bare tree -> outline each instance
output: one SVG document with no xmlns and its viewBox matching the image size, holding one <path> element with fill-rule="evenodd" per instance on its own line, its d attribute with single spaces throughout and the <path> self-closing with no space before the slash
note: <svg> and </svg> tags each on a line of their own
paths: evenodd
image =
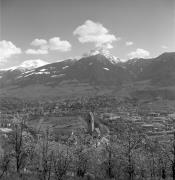
<svg viewBox="0 0 175 180">
<path fill-rule="evenodd" d="M 53 153 L 50 146 L 50 133 L 48 128 L 41 138 L 38 143 L 39 143 L 39 148 L 38 152 L 39 160 L 39 167 L 37 169 L 39 174 L 39 178 L 43 180 L 50 180 L 51 176 L 52 165 L 53 159 Z"/>
<path fill-rule="evenodd" d="M 75 172 L 78 177 L 82 177 L 83 178 L 87 172 L 88 171 L 90 159 L 89 154 L 91 150 L 92 144 L 92 137 L 88 134 L 86 134 L 84 130 L 80 130 L 75 134 L 76 138 L 76 142 L 75 142 L 73 147 L 74 161 L 74 168 L 76 172 Z"/>
<path fill-rule="evenodd" d="M 114 169 L 115 167 L 115 151 L 114 144 L 110 138 L 110 141 L 109 142 L 104 144 L 103 147 L 104 145 L 104 151 L 103 156 L 102 154 L 104 160 L 102 164 L 102 167 L 104 171 L 105 177 L 105 178 L 109 178 L 110 179 L 115 177 Z"/>
<path fill-rule="evenodd" d="M 2 179 L 3 178 L 5 174 L 7 174 L 9 168 L 10 162 L 10 155 L 5 153 L 6 154 L 1 155 L 0 160 L 0 179 Z"/>
<path fill-rule="evenodd" d="M 54 154 L 53 162 L 53 166 L 55 177 L 56 180 L 62 180 L 63 178 L 67 173 L 71 165 L 72 157 L 71 158 L 71 153 L 68 149 L 68 147 L 65 147 L 66 149 L 56 152 L 56 154 Z"/>
<path fill-rule="evenodd" d="M 174 132 L 172 137 L 166 142 L 160 143 L 161 147 L 160 145 L 161 150 L 163 153 L 167 158 L 170 163 L 171 169 L 173 180 L 175 180 L 175 132 Z"/>
<path fill-rule="evenodd" d="M 26 151 L 25 144 L 28 142 L 25 142 L 24 134 L 25 134 L 27 127 L 23 118 L 19 116 L 18 117 L 18 122 L 15 122 L 15 124 L 13 130 L 9 135 L 8 138 L 8 142 L 10 147 L 12 151 L 12 156 L 14 157 L 16 165 L 16 171 L 18 175 L 20 175 L 20 171 L 25 165 L 25 161 L 27 157 L 27 153 Z"/>
<path fill-rule="evenodd" d="M 125 158 L 126 156 L 126 162 L 127 168 L 126 166 L 126 171 L 128 174 L 128 179 L 130 180 L 134 180 L 135 172 L 135 162 L 134 155 L 137 149 L 141 148 L 142 146 L 142 142 L 144 138 L 144 135 L 139 132 L 137 128 L 137 127 L 130 125 L 132 124 L 127 124 L 127 125 L 123 139 L 121 142 L 123 147 L 124 153 Z"/>
</svg>

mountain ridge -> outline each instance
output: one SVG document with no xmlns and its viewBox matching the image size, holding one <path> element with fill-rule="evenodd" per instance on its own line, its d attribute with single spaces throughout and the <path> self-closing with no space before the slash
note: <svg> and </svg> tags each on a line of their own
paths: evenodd
<svg viewBox="0 0 175 180">
<path fill-rule="evenodd" d="M 101 53 L 93 54 L 81 58 L 77 60 L 69 59 L 59 62 L 51 63 L 31 70 L 23 71 L 16 70 L 10 71 L 0 71 L 0 88 L 7 88 L 13 86 L 20 89 L 21 88 L 31 86 L 41 85 L 47 87 L 59 87 L 64 86 L 68 88 L 69 87 L 81 86 L 85 87 L 85 85 L 91 87 L 107 87 L 105 88 L 115 87 L 115 89 L 119 89 L 128 84 L 133 84 L 137 82 L 147 82 L 147 86 L 158 87 L 156 88 L 162 87 L 175 86 L 175 75 L 174 71 L 175 67 L 175 53 L 174 52 L 170 53 L 164 53 L 159 56 L 155 58 L 143 59 L 136 59 L 130 60 L 126 62 L 117 61 L 115 63 Z"/>
</svg>

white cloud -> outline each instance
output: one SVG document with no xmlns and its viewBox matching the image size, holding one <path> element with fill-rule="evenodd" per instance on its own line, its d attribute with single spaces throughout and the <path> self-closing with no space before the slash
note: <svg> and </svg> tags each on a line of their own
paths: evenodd
<svg viewBox="0 0 175 180">
<path fill-rule="evenodd" d="M 132 46 L 134 43 L 131 41 L 127 41 L 126 44 L 126 46 Z"/>
<path fill-rule="evenodd" d="M 3 40 L 1 41 L 0 42 L 0 62 L 4 62 L 13 55 L 17 54 L 21 54 L 22 53 L 21 49 L 17 47 L 10 41 Z"/>
<path fill-rule="evenodd" d="M 46 49 L 28 49 L 24 52 L 27 54 L 37 55 L 41 55 L 48 54 L 48 50 Z"/>
<path fill-rule="evenodd" d="M 134 51 L 128 54 L 129 59 L 138 58 L 148 58 L 150 56 L 150 52 L 146 50 L 138 48 L 137 47 L 136 51 Z"/>
<path fill-rule="evenodd" d="M 44 39 L 34 39 L 31 43 L 32 46 L 35 46 L 39 48 L 37 49 L 28 49 L 24 52 L 26 52 L 26 54 L 39 55 L 44 54 L 48 54 L 50 49 L 50 51 L 52 51 L 59 50 L 57 51 L 65 52 L 70 51 L 72 46 L 71 45 L 68 41 L 64 40 L 61 40 L 60 37 L 52 37 L 54 38 L 50 38 L 48 41 Z"/>
<path fill-rule="evenodd" d="M 169 49 L 168 48 L 166 45 L 162 45 L 161 48 L 165 49 Z"/>
<path fill-rule="evenodd" d="M 64 52 L 72 50 L 71 49 L 71 45 L 68 41 L 64 40 L 62 40 L 58 37 L 53 37 L 55 38 L 52 38 L 49 40 L 48 47 L 50 50 L 58 50 Z"/>
<path fill-rule="evenodd" d="M 31 43 L 32 46 L 40 46 L 38 47 L 45 46 L 47 44 L 47 40 L 43 39 L 34 39 Z"/>
<path fill-rule="evenodd" d="M 95 45 L 95 47 L 102 47 L 110 49 L 113 48 L 112 43 L 113 42 L 118 40 L 121 38 L 116 38 L 115 35 L 109 33 L 108 29 L 106 28 L 101 24 L 97 22 L 94 22 L 90 20 L 86 20 L 84 24 L 79 26 L 74 30 L 73 34 L 77 36 L 78 36 L 78 38 L 79 42 L 84 43 L 94 43 Z"/>
</svg>

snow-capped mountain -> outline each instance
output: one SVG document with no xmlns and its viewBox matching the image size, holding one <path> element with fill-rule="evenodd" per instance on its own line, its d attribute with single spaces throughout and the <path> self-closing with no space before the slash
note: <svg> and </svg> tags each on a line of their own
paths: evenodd
<svg viewBox="0 0 175 180">
<path fill-rule="evenodd" d="M 108 49 L 102 48 L 97 48 L 93 50 L 92 50 L 88 53 L 86 54 L 87 58 L 89 56 L 101 55 L 107 58 L 112 64 L 116 64 L 120 62 L 121 62 L 119 58 L 115 56 L 112 55 Z"/>
<path fill-rule="evenodd" d="M 149 82 L 155 85 L 175 85 L 175 75 L 174 71 L 175 67 L 175 53 L 165 53 L 156 58 L 150 59 L 143 59 L 131 60 L 122 63 L 117 57 L 117 59 L 112 56 L 104 51 L 98 51 L 96 50 L 83 57 L 78 60 L 69 59 L 67 60 L 44 65 L 37 68 L 33 68 L 33 67 L 37 65 L 35 62 L 31 63 L 24 63 L 23 67 L 30 67 L 32 68 L 24 71 L 16 71 L 18 70 L 1 72 L 0 85 L 4 87 L 13 85 L 18 86 L 24 86 L 41 84 L 45 86 L 61 86 L 62 83 L 69 82 L 68 84 L 73 81 L 79 83 L 87 83 L 91 85 L 97 85 L 111 86 L 109 85 L 120 87 L 127 83 L 133 83 L 135 82 L 149 80 Z M 34 66 L 28 66 L 32 64 Z"/>
<path fill-rule="evenodd" d="M 11 67 L 6 69 L 2 69 L 0 70 L 9 71 L 19 70 L 22 71 L 31 70 L 45 65 L 49 63 L 40 59 L 35 59 L 33 60 L 27 60 L 21 63 L 20 65 Z"/>
<path fill-rule="evenodd" d="M 129 77 L 130 77 L 127 72 L 125 68 L 124 68 L 119 64 L 119 60 L 111 55 L 105 51 L 95 51 L 88 55 L 78 60 L 70 59 L 64 61 L 47 64 L 43 66 L 33 69 L 34 66 L 36 66 L 36 61 L 29 64 L 33 66 L 31 66 L 27 63 L 22 64 L 20 67 L 25 67 L 25 71 L 18 72 L 14 71 L 13 73 L 8 71 L 1 79 L 2 84 L 10 84 L 12 83 L 17 85 L 21 85 L 25 86 L 33 84 L 48 84 L 53 86 L 57 85 L 63 81 L 70 81 L 75 80 L 81 83 L 83 82 L 97 85 L 99 84 L 104 85 L 111 84 L 121 84 L 123 80 L 123 82 L 128 81 Z M 26 69 L 27 66 L 27 71 Z"/>
</svg>

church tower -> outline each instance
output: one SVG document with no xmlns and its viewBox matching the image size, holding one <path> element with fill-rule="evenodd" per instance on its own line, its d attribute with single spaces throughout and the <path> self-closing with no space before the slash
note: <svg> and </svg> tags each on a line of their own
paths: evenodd
<svg viewBox="0 0 175 180">
<path fill-rule="evenodd" d="M 92 136 L 92 134 L 94 130 L 94 116 L 92 112 L 89 112 L 87 117 L 86 119 L 88 130 L 88 134 L 89 132 Z"/>
</svg>

